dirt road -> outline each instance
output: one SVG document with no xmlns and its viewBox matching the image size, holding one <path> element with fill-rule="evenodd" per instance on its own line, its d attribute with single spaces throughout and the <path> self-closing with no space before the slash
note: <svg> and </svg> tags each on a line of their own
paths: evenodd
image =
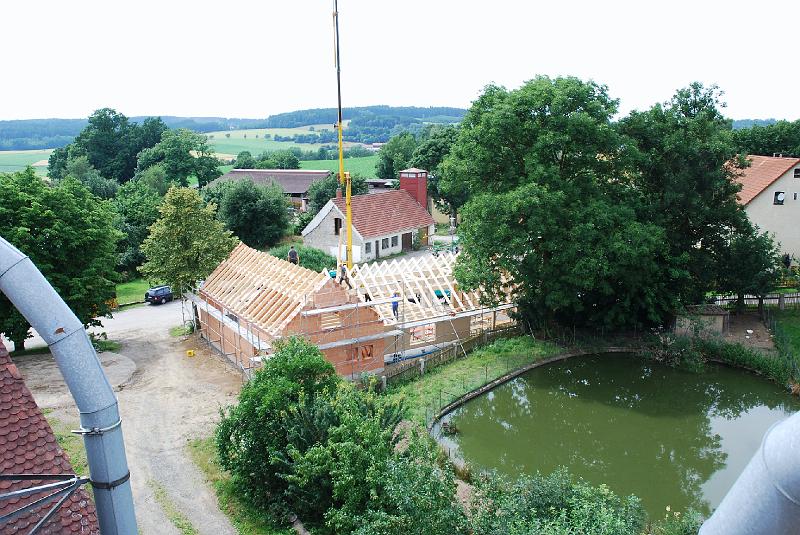
<svg viewBox="0 0 800 535">
<path fill-rule="evenodd" d="M 171 303 L 166 305 L 139 307 L 118 313 L 113 320 L 106 320 L 104 329 L 111 338 L 123 344 L 117 353 L 101 353 L 101 361 L 119 398 L 137 517 L 141 533 L 145 535 L 179 534 L 155 499 L 153 488 L 159 486 L 166 489 L 169 501 L 189 520 L 198 533 L 210 535 L 236 534 L 235 530 L 219 509 L 214 493 L 187 455 L 186 446 L 189 440 L 210 435 L 219 417 L 219 407 L 233 402 L 241 386 L 241 377 L 219 357 L 200 346 L 194 337 L 184 340 L 170 336 L 168 330 L 182 323 L 180 303 Z M 54 410 L 51 415 L 74 426 L 78 423 L 77 410 L 50 355 L 31 355 L 18 359 L 17 363 L 40 407 Z M 197 349 L 197 357 L 186 357 L 186 349 Z M 31 340 L 30 346 L 36 346 L 36 340 Z"/>
</svg>

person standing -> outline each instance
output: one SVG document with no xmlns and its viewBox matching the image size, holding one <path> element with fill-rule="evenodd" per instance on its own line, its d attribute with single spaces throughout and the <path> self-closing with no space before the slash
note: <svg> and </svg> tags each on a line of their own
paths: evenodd
<svg viewBox="0 0 800 535">
<path fill-rule="evenodd" d="M 290 250 L 288 252 L 288 261 L 293 264 L 298 265 L 299 265 L 299 255 L 297 251 L 295 250 L 294 246 L 290 246 Z"/>
<path fill-rule="evenodd" d="M 396 319 L 398 319 L 399 311 L 399 300 L 396 298 L 400 297 L 398 292 L 394 292 L 392 297 L 394 298 L 391 304 L 392 306 L 392 311 L 395 318 Z"/>
</svg>

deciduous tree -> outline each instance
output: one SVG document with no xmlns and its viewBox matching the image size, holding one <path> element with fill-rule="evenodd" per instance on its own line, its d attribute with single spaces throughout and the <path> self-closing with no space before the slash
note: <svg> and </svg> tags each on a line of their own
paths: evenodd
<svg viewBox="0 0 800 535">
<path fill-rule="evenodd" d="M 284 236 L 289 226 L 289 206 L 282 188 L 277 185 L 256 185 L 250 180 L 230 181 L 230 185 L 223 189 L 219 203 L 218 217 L 236 236 L 249 246 L 260 249 L 274 245 Z"/>
<path fill-rule="evenodd" d="M 144 256 L 141 250 L 141 246 L 149 232 L 149 228 L 157 219 L 159 215 L 158 209 L 162 199 L 158 192 L 153 189 L 142 179 L 136 178 L 121 186 L 113 202 L 118 215 L 117 228 L 124 234 L 124 239 L 120 243 L 118 268 L 129 276 L 135 273 L 136 268 L 144 262 Z"/>
<path fill-rule="evenodd" d="M 391 138 L 381 149 L 378 155 L 379 157 L 376 169 L 377 177 L 384 179 L 389 180 L 398 178 L 400 171 L 408 167 L 417 144 L 416 140 L 412 134 L 405 132 Z"/>
<path fill-rule="evenodd" d="M 218 169 L 219 162 L 213 155 L 212 150 L 208 147 L 206 137 L 186 129 L 176 130 L 166 130 L 161 137 L 161 141 L 151 148 L 143 150 L 138 156 L 138 171 L 141 172 L 154 165 L 158 164 L 162 165 L 168 180 L 186 187 L 190 176 L 197 177 L 199 188 L 221 175 Z"/>
<path fill-rule="evenodd" d="M 28 255 L 84 325 L 101 325 L 98 318 L 111 315 L 109 302 L 114 296 L 116 275 L 114 270 L 117 260 L 116 243 L 122 236 L 114 227 L 115 214 L 109 203 L 96 198 L 77 180 L 68 177 L 51 188 L 29 168 L 25 171 L 11 174 L 0 174 L 0 234 L 23 252 Z M 30 326 L 3 295 L 0 299 L 0 330 L 10 338 L 18 351 L 23 348 Z"/>
<path fill-rule="evenodd" d="M 150 233 L 141 246 L 141 250 L 147 260 L 139 270 L 151 280 L 163 281 L 172 286 L 174 293 L 182 293 L 195 285 L 197 281 L 206 278 L 230 252 L 238 241 L 216 217 L 214 205 L 206 205 L 194 189 L 189 188 L 171 187 L 159 208 L 160 217 L 150 228 Z"/>
<path fill-rule="evenodd" d="M 309 202 L 309 212 L 316 213 L 330 200 L 336 196 L 336 190 L 340 184 L 335 174 L 332 174 L 324 179 L 313 182 L 309 188 L 308 192 Z M 351 177 L 351 195 L 363 195 L 368 193 L 369 188 L 365 178 L 358 176 Z"/>
</svg>

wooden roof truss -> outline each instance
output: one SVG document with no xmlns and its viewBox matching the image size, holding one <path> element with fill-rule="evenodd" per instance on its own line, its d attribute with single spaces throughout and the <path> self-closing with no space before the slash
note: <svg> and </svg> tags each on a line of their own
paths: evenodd
<svg viewBox="0 0 800 535">
<path fill-rule="evenodd" d="M 240 244 L 217 268 L 207 279 L 201 291 L 221 303 L 229 310 L 234 312 L 239 318 L 250 322 L 269 334 L 277 337 L 292 318 L 296 316 L 308 301 L 309 296 L 321 289 L 330 277 L 324 273 L 317 273 Z"/>
<path fill-rule="evenodd" d="M 452 315 L 481 308 L 479 291 L 461 292 L 452 274 L 457 255 L 450 253 L 443 253 L 437 257 L 431 256 L 407 258 L 358 265 L 347 271 L 348 275 L 361 300 L 365 302 L 376 302 L 373 307 L 385 323 L 397 323 L 392 310 L 391 300 L 396 292 L 399 296 L 399 307 L 400 322 L 410 322 L 436 318 L 448 314 Z"/>
</svg>

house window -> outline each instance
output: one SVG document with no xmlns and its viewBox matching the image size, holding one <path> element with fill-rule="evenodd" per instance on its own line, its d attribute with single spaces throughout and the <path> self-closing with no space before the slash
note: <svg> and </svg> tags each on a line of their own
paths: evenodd
<svg viewBox="0 0 800 535">
<path fill-rule="evenodd" d="M 785 200 L 785 192 L 781 191 L 777 191 L 774 195 L 774 200 L 773 204 L 776 205 L 783 205 Z"/>
<path fill-rule="evenodd" d="M 398 244 L 398 236 L 392 236 L 391 239 L 391 245 L 392 247 L 396 247 Z"/>
<path fill-rule="evenodd" d="M 793 195 L 793 199 L 796 200 L 797 200 L 798 196 L 798 194 L 796 191 Z"/>
<path fill-rule="evenodd" d="M 383 238 L 381 242 L 381 247 L 382 249 L 386 249 L 389 248 L 389 239 L 387 238 Z"/>
<path fill-rule="evenodd" d="M 364 246 L 365 255 L 366 254 L 371 254 L 371 242 L 366 242 Z"/>
<path fill-rule="evenodd" d="M 800 168 L 795 168 L 794 171 L 794 178 L 800 178 Z"/>
<path fill-rule="evenodd" d="M 342 225 L 342 219 L 340 218 L 334 218 L 334 232 L 337 237 L 340 233 L 340 232 Z"/>
</svg>

